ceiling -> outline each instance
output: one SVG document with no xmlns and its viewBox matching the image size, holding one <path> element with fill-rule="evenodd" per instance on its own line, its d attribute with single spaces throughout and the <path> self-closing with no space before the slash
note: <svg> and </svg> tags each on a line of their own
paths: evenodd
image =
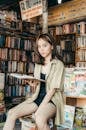
<svg viewBox="0 0 86 130">
<path fill-rule="evenodd" d="M 18 10 L 19 8 L 19 1 L 22 1 L 20 0 L 0 0 L 0 8 L 1 10 L 8 9 Z M 49 8 L 51 6 L 57 5 L 58 4 L 58 0 L 48 0 L 48 4 Z M 62 4 L 63 3 L 71 0 L 62 0 Z"/>
<path fill-rule="evenodd" d="M 13 10 L 17 9 L 18 5 L 19 7 L 19 0 L 0 0 L 0 8 L 1 10 L 8 9 L 15 9 Z"/>
</svg>

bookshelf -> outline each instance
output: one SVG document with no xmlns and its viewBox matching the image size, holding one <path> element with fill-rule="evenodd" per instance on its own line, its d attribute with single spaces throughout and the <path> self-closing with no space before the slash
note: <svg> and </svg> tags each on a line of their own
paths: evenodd
<svg viewBox="0 0 86 130">
<path fill-rule="evenodd" d="M 76 46 L 75 34 L 62 34 L 60 35 L 56 35 L 56 41 L 58 41 L 57 46 L 57 51 L 58 51 L 60 56 L 61 56 L 66 67 L 75 66 L 75 52 L 76 48 L 75 44 Z"/>
<path fill-rule="evenodd" d="M 4 98 L 6 109 L 7 110 L 12 107 L 18 104 L 24 100 L 26 95 L 27 91 L 26 92 L 27 84 L 26 86 L 24 80 L 18 79 L 14 77 L 10 77 L 9 74 L 12 73 L 27 74 L 33 74 L 34 66 L 34 47 L 36 34 L 35 34 L 28 32 L 28 33 L 22 30 L 22 31 L 15 28 L 16 29 L 10 28 L 6 28 L 2 26 L 0 28 L 0 72 L 5 74 L 5 78 L 4 93 Z"/>
<path fill-rule="evenodd" d="M 65 62 L 65 66 L 72 67 L 72 66 L 81 67 L 86 67 L 86 20 L 78 20 L 80 21 L 73 22 L 57 25 L 49 26 L 49 32 L 55 37 L 57 44 L 57 49 L 59 53 L 59 56 L 60 54 L 63 58 L 64 64 Z"/>
<path fill-rule="evenodd" d="M 67 68 L 73 71 L 72 72 L 69 72 L 69 75 L 67 73 L 67 79 L 65 80 L 66 84 L 65 88 L 63 89 L 66 91 L 65 95 L 65 104 L 71 106 L 69 107 L 73 106 L 75 109 L 76 110 L 81 111 L 82 109 L 82 117 L 77 121 L 76 117 L 77 118 L 79 118 L 80 114 L 78 115 L 76 111 L 75 110 L 74 119 L 74 128 L 78 127 L 82 129 L 85 129 L 86 125 L 82 120 L 82 118 L 85 119 L 83 113 L 83 108 L 86 114 L 86 105 L 85 107 L 86 101 L 86 86 L 85 88 L 86 80 L 86 61 L 86 21 L 84 20 L 82 21 L 78 21 L 71 23 L 63 24 L 55 26 L 50 27 L 49 29 L 50 33 L 56 38 L 57 49 L 60 56 L 61 55 L 65 64 L 66 70 Z M 69 56 L 67 56 L 67 52 L 69 55 L 72 51 L 73 57 L 72 59 L 70 56 L 70 61 L 72 62 L 68 62 L 67 57 L 69 60 Z M 73 72 L 74 69 L 78 70 L 78 72 L 75 76 Z M 81 69 L 85 72 L 83 76 L 80 71 Z M 79 124 L 76 122 L 81 122 L 79 121 L 83 122 L 83 123 Z M 67 45 L 68 43 L 66 42 L 69 42 L 69 46 Z M 65 51 L 65 55 L 63 55 L 64 53 Z M 71 77 L 70 75 L 70 73 L 71 73 Z M 65 89 L 66 87 L 66 90 Z"/>
<path fill-rule="evenodd" d="M 86 96 L 81 97 L 83 96 L 66 96 L 66 104 L 69 105 L 76 106 L 77 107 L 81 107 L 85 106 L 86 102 Z"/>
</svg>

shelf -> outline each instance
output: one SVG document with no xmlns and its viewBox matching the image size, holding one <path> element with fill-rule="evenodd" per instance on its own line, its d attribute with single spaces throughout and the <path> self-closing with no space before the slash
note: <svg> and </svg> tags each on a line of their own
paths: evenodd
<svg viewBox="0 0 86 130">
<path fill-rule="evenodd" d="M 77 61 L 74 62 L 86 62 L 86 61 L 75 60 Z"/>
<path fill-rule="evenodd" d="M 78 47 L 76 50 L 76 51 L 81 50 L 86 50 L 86 47 Z"/>
<path fill-rule="evenodd" d="M 72 35 L 76 35 L 76 33 L 62 33 L 64 34 L 55 35 L 58 36 L 63 36 Z"/>
<path fill-rule="evenodd" d="M 76 34 L 77 37 L 86 36 L 86 34 Z"/>
<path fill-rule="evenodd" d="M 22 32 L 19 30 L 17 30 L 13 28 L 8 28 L 1 26 L 0 27 L 0 34 L 4 35 L 8 35 L 16 37 L 21 37 L 25 39 L 31 39 L 29 38 L 34 39 L 35 39 L 37 34 L 29 32 L 28 33 L 24 32 Z"/>
<path fill-rule="evenodd" d="M 67 96 L 66 99 L 66 104 L 69 105 L 80 107 L 84 107 L 86 104 L 86 95 L 85 97 L 73 96 Z"/>
<path fill-rule="evenodd" d="M 78 98 L 82 99 L 86 99 L 86 96 L 65 96 L 68 98 L 77 98 L 80 99 Z"/>
</svg>

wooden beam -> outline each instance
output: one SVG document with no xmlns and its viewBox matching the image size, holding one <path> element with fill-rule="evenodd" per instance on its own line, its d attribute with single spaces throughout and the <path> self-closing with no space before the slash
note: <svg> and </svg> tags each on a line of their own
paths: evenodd
<svg viewBox="0 0 86 130">
<path fill-rule="evenodd" d="M 43 11 L 42 18 L 43 22 L 41 23 L 43 24 L 42 27 L 42 31 L 43 33 L 47 33 L 48 31 L 48 5 L 47 0 L 42 0 Z"/>
<path fill-rule="evenodd" d="M 67 2 L 60 5 L 58 5 L 54 7 L 49 8 L 48 13 L 48 25 L 51 25 L 49 26 L 54 25 L 58 25 L 70 22 L 76 21 L 81 19 L 86 18 L 86 0 L 73 0 L 68 2 Z"/>
</svg>

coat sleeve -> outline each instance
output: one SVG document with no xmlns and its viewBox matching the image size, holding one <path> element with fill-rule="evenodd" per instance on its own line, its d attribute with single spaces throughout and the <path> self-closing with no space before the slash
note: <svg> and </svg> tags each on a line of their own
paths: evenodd
<svg viewBox="0 0 86 130">
<path fill-rule="evenodd" d="M 57 67 L 56 65 L 56 70 L 53 76 L 53 78 L 51 84 L 52 88 L 57 88 L 61 90 L 62 91 L 63 91 L 63 87 L 64 79 L 64 67 L 63 63 L 60 63 Z"/>
</svg>

